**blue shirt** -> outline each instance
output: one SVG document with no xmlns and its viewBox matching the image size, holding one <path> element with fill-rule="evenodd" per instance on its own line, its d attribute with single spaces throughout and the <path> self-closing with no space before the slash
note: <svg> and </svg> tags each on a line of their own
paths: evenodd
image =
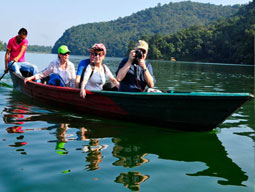
<svg viewBox="0 0 255 192">
<path fill-rule="evenodd" d="M 128 92 L 139 92 L 144 91 L 146 86 L 147 86 L 147 83 L 145 79 L 143 70 L 142 69 L 139 65 L 136 65 L 136 76 L 135 73 L 135 66 L 132 64 L 126 75 L 119 85 L 119 91 Z M 146 62 L 146 67 L 147 69 L 150 73 L 153 78 L 154 84 L 155 82 L 155 77 L 154 77 L 152 68 L 151 64 Z M 117 68 L 116 75 L 117 75 L 119 70 L 125 65 L 128 60 L 128 58 L 124 58 L 119 65 L 118 70 Z"/>
<path fill-rule="evenodd" d="M 81 61 L 79 62 L 81 63 L 79 63 L 76 75 L 77 75 L 81 76 L 84 69 L 85 68 L 90 64 L 90 59 L 89 58 Z"/>
</svg>

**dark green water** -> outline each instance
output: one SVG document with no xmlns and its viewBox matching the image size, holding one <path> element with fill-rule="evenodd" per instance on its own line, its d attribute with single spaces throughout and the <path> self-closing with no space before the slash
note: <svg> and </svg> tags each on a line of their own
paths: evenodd
<svg viewBox="0 0 255 192">
<path fill-rule="evenodd" d="M 34 101 L 8 87 L 12 84 L 9 74 L 0 83 L 0 174 L 0 191 L 7 192 L 32 192 L 45 191 L 50 192 L 85 191 L 163 191 L 180 192 L 184 191 L 195 192 L 249 192 L 254 191 L 254 141 L 255 137 L 254 114 L 254 101 L 248 102 L 230 117 L 214 131 L 201 133 L 191 132 L 182 132 L 128 122 L 111 120 L 85 114 L 80 114 Z M 254 67 L 196 63 L 176 63 L 157 61 L 152 61 L 154 72 L 157 80 L 156 87 L 164 90 L 189 91 L 246 92 L 254 93 Z M 34 54 L 28 53 L 27 58 L 30 62 L 38 64 L 40 70 L 46 67 L 57 55 L 43 54 Z M 104 61 L 112 71 L 116 70 L 120 58 L 108 58 Z M 71 60 L 76 64 L 85 57 L 72 56 Z M 3 63 L 0 63 L 0 73 L 3 74 Z M 0 57 L 4 58 L 4 53 L 0 51 Z"/>
</svg>

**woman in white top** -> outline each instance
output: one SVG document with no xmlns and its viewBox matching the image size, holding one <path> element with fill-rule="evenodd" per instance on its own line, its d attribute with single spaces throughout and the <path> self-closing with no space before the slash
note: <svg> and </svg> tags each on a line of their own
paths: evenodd
<svg viewBox="0 0 255 192">
<path fill-rule="evenodd" d="M 61 45 L 58 49 L 58 59 L 55 60 L 51 62 L 47 68 L 35 75 L 27 78 L 25 78 L 24 83 L 31 80 L 38 80 L 48 76 L 54 73 L 59 75 L 63 80 L 65 84 L 65 86 L 70 87 L 75 87 L 75 69 L 74 65 L 70 60 L 69 62 L 69 57 L 70 51 L 67 46 L 63 45 Z"/>
<path fill-rule="evenodd" d="M 91 50 L 90 50 L 94 55 L 94 63 L 87 66 L 82 83 L 81 84 L 80 92 L 80 96 L 85 99 L 86 93 L 85 89 L 92 90 L 102 90 L 103 88 L 104 83 L 106 82 L 106 78 L 110 78 L 108 79 L 117 87 L 119 86 L 119 82 L 115 79 L 113 75 L 109 69 L 106 65 L 102 64 L 102 62 L 104 59 L 106 54 L 106 50 L 105 46 L 102 43 L 98 44 L 94 44 Z"/>
</svg>

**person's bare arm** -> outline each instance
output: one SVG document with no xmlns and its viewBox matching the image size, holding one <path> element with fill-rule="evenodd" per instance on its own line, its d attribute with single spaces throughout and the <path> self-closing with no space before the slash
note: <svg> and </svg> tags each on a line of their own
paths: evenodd
<svg viewBox="0 0 255 192">
<path fill-rule="evenodd" d="M 154 81 L 152 76 L 146 66 L 145 61 L 146 56 L 144 55 L 142 59 L 139 59 L 139 64 L 140 66 L 143 70 L 144 76 L 146 81 L 149 88 L 153 88 L 154 86 Z"/>
<path fill-rule="evenodd" d="M 75 84 L 76 88 L 79 88 L 80 80 L 81 80 L 81 76 L 80 75 L 76 75 Z"/>
<path fill-rule="evenodd" d="M 5 72 L 7 72 L 8 66 L 8 61 L 10 53 L 10 51 L 11 50 L 7 49 L 5 55 Z"/>
<path fill-rule="evenodd" d="M 110 78 L 109 78 L 112 83 L 118 88 L 119 88 L 119 83 L 116 78 L 112 77 Z"/>
<path fill-rule="evenodd" d="M 130 53 L 128 61 L 127 61 L 123 67 L 119 70 L 116 78 L 118 82 L 122 81 L 125 77 L 132 63 L 135 56 L 135 50 L 132 50 Z"/>
<path fill-rule="evenodd" d="M 88 81 L 84 78 L 81 84 L 80 92 L 80 96 L 83 98 L 85 98 L 86 94 L 85 85 L 86 87 L 87 82 Z"/>
</svg>

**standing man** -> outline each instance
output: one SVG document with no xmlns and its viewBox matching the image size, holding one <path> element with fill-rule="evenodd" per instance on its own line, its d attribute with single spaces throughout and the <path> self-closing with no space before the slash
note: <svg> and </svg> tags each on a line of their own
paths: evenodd
<svg viewBox="0 0 255 192">
<path fill-rule="evenodd" d="M 148 43 L 142 40 L 139 40 L 134 49 L 130 51 L 129 58 L 124 58 L 119 65 L 119 66 L 116 73 L 117 77 L 116 79 L 120 82 L 119 87 L 119 91 L 128 92 L 144 92 L 147 85 L 150 89 L 154 87 L 155 79 L 153 75 L 152 67 L 150 63 L 146 62 L 146 58 L 148 51 Z"/>
<path fill-rule="evenodd" d="M 26 39 L 27 35 L 27 31 L 25 28 L 21 28 L 18 33 L 18 35 L 10 39 L 7 45 L 7 48 L 5 56 L 5 72 L 7 72 L 9 66 L 14 62 L 11 69 L 15 71 L 17 73 L 21 75 L 20 70 L 21 67 L 26 68 L 26 70 L 33 74 L 37 73 L 38 71 L 38 67 L 27 62 L 25 62 L 25 55 L 28 44 L 28 40 Z"/>
</svg>

